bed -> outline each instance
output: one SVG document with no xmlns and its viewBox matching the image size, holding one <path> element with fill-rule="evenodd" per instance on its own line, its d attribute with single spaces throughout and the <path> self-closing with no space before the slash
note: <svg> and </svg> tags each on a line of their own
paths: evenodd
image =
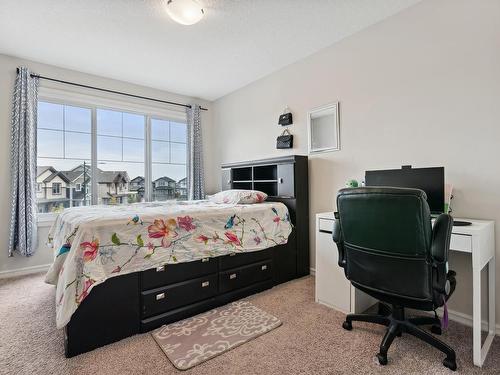
<svg viewBox="0 0 500 375">
<path fill-rule="evenodd" d="M 217 204 L 206 201 L 139 203 L 126 206 L 98 206 L 70 208 L 59 214 L 49 234 L 49 242 L 54 250 L 54 262 L 46 276 L 46 282 L 56 285 L 56 326 L 65 330 L 66 356 L 72 356 L 137 333 L 147 331 L 161 325 L 270 287 L 274 284 L 276 251 L 280 249 L 282 259 L 294 231 L 287 206 L 279 201 L 254 204 Z"/>
</svg>

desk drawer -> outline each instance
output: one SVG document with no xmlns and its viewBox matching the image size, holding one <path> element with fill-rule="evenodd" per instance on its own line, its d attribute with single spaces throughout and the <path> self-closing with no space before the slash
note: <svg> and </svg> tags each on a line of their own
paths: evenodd
<svg viewBox="0 0 500 375">
<path fill-rule="evenodd" d="M 142 306 L 141 313 L 142 318 L 144 318 L 162 313 L 176 308 L 207 299 L 216 295 L 218 290 L 218 281 L 217 274 L 213 274 L 203 277 L 174 284 L 164 287 L 158 288 L 143 292 L 141 292 L 141 302 Z"/>
<path fill-rule="evenodd" d="M 334 221 L 333 219 L 329 219 L 319 218 L 318 221 L 319 221 L 318 230 L 321 232 L 332 233 L 333 229 L 333 225 Z"/>
<path fill-rule="evenodd" d="M 450 249 L 457 251 L 459 251 L 471 253 L 472 251 L 472 237 L 468 235 L 456 234 L 452 233 L 451 238 L 450 245 Z"/>
<path fill-rule="evenodd" d="M 174 264 L 170 264 L 160 267 L 144 271 L 141 274 L 141 290 L 147 290 L 187 280 L 199 277 L 213 273 L 216 273 L 218 268 L 217 264 L 218 260 L 215 258 L 205 258 L 200 260 L 190 262 Z"/>
<path fill-rule="evenodd" d="M 265 261 L 249 265 L 226 271 L 220 272 L 219 276 L 220 292 L 223 293 L 248 286 L 252 284 L 272 278 L 273 273 L 272 270 L 272 260 L 270 259 Z"/>
</svg>

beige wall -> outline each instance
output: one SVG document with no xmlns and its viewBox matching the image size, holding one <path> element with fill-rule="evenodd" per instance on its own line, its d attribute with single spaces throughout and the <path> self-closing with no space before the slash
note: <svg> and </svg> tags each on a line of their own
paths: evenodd
<svg viewBox="0 0 500 375">
<path fill-rule="evenodd" d="M 500 146 L 500 0 L 427 0 L 384 21 L 214 102 L 214 156 L 211 168 L 216 175 L 220 163 L 283 155 L 288 153 L 307 154 L 306 112 L 314 107 L 336 101 L 340 101 L 341 133 L 341 151 L 310 157 L 310 215 L 311 250 L 314 249 L 314 215 L 319 212 L 333 210 L 336 191 L 350 178 L 362 178 L 365 170 L 377 168 L 397 168 L 404 164 L 416 166 L 445 166 L 447 181 L 455 185 L 454 213 L 459 216 L 497 220 L 497 245 L 500 238 Z M 467 255 L 453 254 L 450 265 L 458 271 L 458 291 L 451 303 L 451 308 L 467 314 L 472 314 L 471 273 Z M 275 150 L 275 138 L 283 130 L 276 125 L 278 117 L 286 104 L 292 110 L 295 123 L 290 129 L 294 135 L 295 148 L 291 152 Z M 500 303 L 497 307 L 497 319 L 500 319 Z M 315 257 L 312 250 L 311 259 L 313 266 Z M 496 282 L 500 291 L 500 276 Z"/>
<path fill-rule="evenodd" d="M 49 228 L 42 228 L 39 232 L 39 249 L 31 258 L 25 258 L 18 255 L 11 258 L 7 257 L 8 225 L 10 218 L 9 203 L 10 189 L 8 181 L 10 181 L 10 169 L 9 165 L 10 151 L 10 123 L 12 94 L 16 72 L 16 67 L 23 65 L 28 67 L 33 71 L 39 74 L 64 80 L 72 81 L 119 91 L 166 100 L 187 103 L 196 102 L 210 109 L 202 114 L 202 122 L 204 134 L 204 148 L 207 164 L 212 164 L 208 146 L 211 142 L 211 134 L 212 118 L 211 103 L 193 98 L 170 93 L 123 82 L 77 72 L 4 55 L 0 55 L 0 181 L 5 181 L 0 186 L 0 215 L 4 224 L 0 228 L 0 236 L 3 240 L 3 251 L 0 251 L 0 277 L 2 272 L 18 270 L 28 267 L 35 267 L 52 263 L 52 250 L 45 247 L 45 241 Z M 214 189 L 216 181 L 211 174 L 207 174 L 207 185 L 209 189 Z M 42 81 L 41 85 L 47 84 Z"/>
</svg>

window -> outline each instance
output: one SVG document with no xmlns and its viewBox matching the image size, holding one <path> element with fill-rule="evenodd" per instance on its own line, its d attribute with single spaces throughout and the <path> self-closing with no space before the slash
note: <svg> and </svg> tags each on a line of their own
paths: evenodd
<svg viewBox="0 0 500 375">
<path fill-rule="evenodd" d="M 98 204 L 123 204 L 144 201 L 144 191 L 128 190 L 128 184 L 132 179 L 145 176 L 145 138 L 146 116 L 112 110 L 97 109 L 97 159 L 101 177 L 98 180 Z"/>
<path fill-rule="evenodd" d="M 126 204 L 136 202 L 154 200 L 183 199 L 187 197 L 185 184 L 187 171 L 187 128 L 185 122 L 151 115 L 145 106 L 134 112 L 101 106 L 98 97 L 95 104 L 75 105 L 71 103 L 65 103 L 65 97 L 61 96 L 57 103 L 39 99 L 37 135 L 38 148 L 37 163 L 37 188 L 38 210 L 41 213 L 57 212 L 68 207 L 96 204 Z"/>
<path fill-rule="evenodd" d="M 53 183 L 52 186 L 52 194 L 55 195 L 60 195 L 61 193 L 61 183 Z"/>
<path fill-rule="evenodd" d="M 178 186 L 179 182 L 186 177 L 187 145 L 187 125 L 184 123 L 158 119 L 151 119 L 151 129 L 152 189 L 153 200 L 187 199 L 186 189 L 183 189 Z"/>
<path fill-rule="evenodd" d="M 37 145 L 37 184 L 46 184 L 51 187 L 51 194 L 44 192 L 38 195 L 38 209 L 39 213 L 55 212 L 74 205 L 74 196 L 62 194 L 63 187 L 69 187 L 74 177 L 82 174 L 81 169 L 86 170 L 86 174 L 90 177 L 91 142 L 91 109 L 82 107 L 39 101 L 38 106 Z M 90 204 L 90 195 L 83 198 L 84 204 Z"/>
</svg>

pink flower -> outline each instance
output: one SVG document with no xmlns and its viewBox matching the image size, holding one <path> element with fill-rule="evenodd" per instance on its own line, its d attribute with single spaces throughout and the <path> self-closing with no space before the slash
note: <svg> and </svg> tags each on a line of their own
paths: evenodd
<svg viewBox="0 0 500 375">
<path fill-rule="evenodd" d="M 258 245 L 261 243 L 261 238 L 257 236 L 255 238 L 254 236 L 254 240 L 257 246 Z"/>
<path fill-rule="evenodd" d="M 119 273 L 121 270 L 121 268 L 122 267 L 118 266 L 111 272 L 114 273 Z"/>
<path fill-rule="evenodd" d="M 280 218 L 279 216 L 276 216 L 273 218 L 273 222 L 278 223 L 279 223 L 281 219 Z"/>
<path fill-rule="evenodd" d="M 256 195 L 256 199 L 257 203 L 260 203 L 264 201 L 264 196 L 261 194 L 257 193 Z"/>
<path fill-rule="evenodd" d="M 237 246 L 241 246 L 241 243 L 239 239 L 236 234 L 230 231 L 226 231 L 225 234 L 228 240 L 228 244 L 229 243 L 233 244 Z"/>
<path fill-rule="evenodd" d="M 98 254 L 99 246 L 99 242 L 97 239 L 91 242 L 84 242 L 80 244 L 80 247 L 84 249 L 83 258 L 83 262 L 88 262 L 94 260 Z"/>
<path fill-rule="evenodd" d="M 79 304 L 88 296 L 89 292 L 89 290 L 94 283 L 94 280 L 90 279 L 87 279 L 84 283 L 84 287 L 82 293 L 77 298 L 77 304 Z"/>
<path fill-rule="evenodd" d="M 165 222 L 161 219 L 156 219 L 153 224 L 148 227 L 148 233 L 150 238 L 161 238 L 163 248 L 164 247 L 168 247 L 172 244 L 170 238 L 176 237 L 178 235 L 176 231 L 177 225 L 175 219 L 169 219 Z"/>
<path fill-rule="evenodd" d="M 197 241 L 202 242 L 206 245 L 209 239 L 208 237 L 204 235 L 201 235 L 196 238 Z"/>
<path fill-rule="evenodd" d="M 177 217 L 177 222 L 179 227 L 187 231 L 190 231 L 195 229 L 197 227 L 191 222 L 193 222 L 193 218 L 189 216 L 184 216 L 186 217 Z"/>
</svg>

